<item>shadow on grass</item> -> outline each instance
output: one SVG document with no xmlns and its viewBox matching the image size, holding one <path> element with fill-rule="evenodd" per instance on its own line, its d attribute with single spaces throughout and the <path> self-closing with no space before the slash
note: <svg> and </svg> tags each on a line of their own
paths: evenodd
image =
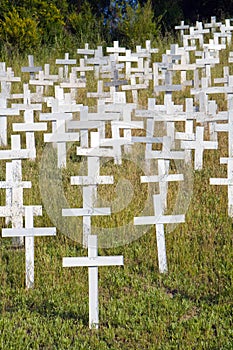
<svg viewBox="0 0 233 350">
<path fill-rule="evenodd" d="M 89 322 L 88 308 L 76 308 L 72 305 L 64 305 L 64 302 L 62 306 L 61 306 L 54 302 L 46 300 L 43 301 L 43 302 L 39 304 L 34 303 L 33 305 L 29 306 L 30 311 L 34 311 L 39 314 L 43 317 L 51 319 L 52 318 L 56 318 L 58 317 L 64 320 L 72 320 L 82 324 L 82 325 L 87 326 L 88 326 Z"/>
</svg>

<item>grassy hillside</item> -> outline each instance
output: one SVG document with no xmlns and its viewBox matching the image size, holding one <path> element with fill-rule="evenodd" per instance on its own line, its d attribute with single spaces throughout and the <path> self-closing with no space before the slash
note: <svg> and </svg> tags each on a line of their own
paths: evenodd
<svg viewBox="0 0 233 350">
<path fill-rule="evenodd" d="M 35 239 L 35 289 L 25 291 L 25 256 L 24 249 L 12 249 L 11 239 L 0 239 L 1 244 L 0 257 L 1 291 L 0 306 L 0 349 L 16 350 L 33 349 L 80 349 L 87 350 L 148 349 L 165 350 L 176 349 L 189 350 L 193 349 L 220 350 L 233 349 L 232 301 L 233 253 L 232 219 L 227 216 L 227 188 L 223 186 L 209 186 L 209 177 L 226 177 L 226 167 L 219 164 L 219 157 L 227 154 L 227 134 L 219 133 L 219 150 L 205 152 L 203 171 L 192 171 L 193 186 L 190 204 L 186 210 L 186 222 L 178 225 L 173 230 L 167 227 L 166 242 L 169 273 L 161 275 L 158 270 L 155 227 L 151 227 L 147 233 L 125 245 L 99 249 L 99 255 L 124 255 L 124 267 L 107 267 L 99 268 L 99 286 L 100 330 L 91 332 L 88 327 L 88 272 L 86 268 L 62 268 L 62 258 L 66 256 L 86 256 L 87 252 L 76 239 L 72 239 L 58 229 L 57 237 L 40 237 Z M 115 166 L 110 162 L 103 171 L 118 178 L 127 178 L 133 189 L 133 197 L 131 202 L 119 215 L 115 215 L 112 223 L 105 219 L 93 221 L 98 226 L 111 225 L 115 227 L 126 224 L 143 208 L 146 188 L 139 182 L 140 169 L 130 167 L 125 160 L 122 166 Z M 41 160 L 44 147 L 42 133 L 37 138 L 37 162 L 23 161 L 23 179 L 32 181 L 32 189 L 25 190 L 24 203 L 42 205 L 39 183 Z M 70 152 L 67 169 L 62 171 L 62 186 L 71 208 L 79 202 L 77 189 L 70 185 L 70 176 L 77 174 L 77 160 L 72 154 L 73 147 Z M 35 226 L 49 226 L 54 225 L 44 210 L 43 218 L 35 218 Z M 169 203 L 173 204 L 179 188 L 169 185 Z M 188 96 L 188 90 L 175 95 L 176 103 L 184 103 L 184 97 Z M 145 92 L 140 95 L 140 104 L 145 106 L 151 92 Z M 20 67 L 27 62 L 13 61 L 16 76 L 20 75 Z M 35 59 L 35 65 L 55 62 L 56 57 L 44 58 L 45 62 Z M 1 160 L 0 179 L 5 180 L 5 162 Z M 111 198 L 105 187 L 100 193 L 105 201 Z M 85 91 L 81 91 L 78 102 L 86 104 Z M 224 62 L 223 56 L 222 65 L 214 70 L 214 75 L 220 76 Z M 0 190 L 0 204 L 4 206 L 5 192 Z M 96 83 L 90 80 L 88 87 L 91 91 Z M 219 98 L 218 104 L 224 108 L 224 103 Z M 5 227 L 4 219 L 0 219 L 1 227 Z"/>
</svg>

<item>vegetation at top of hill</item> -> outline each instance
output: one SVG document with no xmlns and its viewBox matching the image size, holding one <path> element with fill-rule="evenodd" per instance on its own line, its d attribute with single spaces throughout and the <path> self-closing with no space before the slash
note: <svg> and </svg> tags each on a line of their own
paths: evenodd
<svg viewBox="0 0 233 350">
<path fill-rule="evenodd" d="M 71 47 L 77 42 L 79 46 L 87 42 L 91 44 L 108 44 L 115 40 L 119 40 L 120 44 L 132 49 L 137 41 L 138 46 L 144 42 L 145 38 L 157 40 L 159 36 L 172 32 L 174 33 L 174 26 L 184 19 L 189 23 L 193 23 L 196 19 L 209 20 L 212 15 L 216 15 L 221 19 L 233 14 L 233 1 L 214 1 L 208 0 L 204 1 L 170 0 L 130 0 L 126 1 L 120 0 L 113 1 L 109 0 L 99 0 L 95 2 L 88 0 L 52 0 L 48 1 L 40 0 L 2 0 L 0 4 L 0 49 L 8 54 L 17 52 L 24 53 L 37 48 L 42 45 L 50 46 L 57 43 Z"/>
</svg>

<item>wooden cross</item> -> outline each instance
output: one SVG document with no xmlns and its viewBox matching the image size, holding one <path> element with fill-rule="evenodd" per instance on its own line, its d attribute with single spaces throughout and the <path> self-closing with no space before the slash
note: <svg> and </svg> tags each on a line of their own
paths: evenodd
<svg viewBox="0 0 233 350">
<path fill-rule="evenodd" d="M 26 288 L 28 289 L 34 287 L 34 236 L 52 236 L 56 235 L 56 227 L 48 228 L 35 228 L 33 224 L 33 207 L 28 205 L 25 209 L 25 228 L 8 228 L 2 229 L 2 237 L 25 237 L 25 257 L 26 279 Z"/>
<path fill-rule="evenodd" d="M 228 78 L 228 84 L 225 86 L 208 86 L 208 79 L 206 78 L 202 78 L 201 81 L 201 87 L 197 89 L 191 89 L 191 94 L 193 94 L 199 98 L 200 100 L 200 97 L 210 94 L 218 94 L 222 93 L 223 94 L 227 94 L 228 100 L 229 101 L 231 97 L 232 95 L 233 97 L 233 84 L 232 86 L 233 79 L 233 75 L 230 75 Z M 206 109 L 206 104 L 204 104 L 204 109 Z"/>
<path fill-rule="evenodd" d="M 7 108 L 7 99 L 5 98 L 0 98 L 0 146 L 7 146 L 7 117 L 10 116 L 17 116 L 20 114 L 20 110 L 17 108 Z"/>
<path fill-rule="evenodd" d="M 233 217 L 233 158 L 220 158 L 220 163 L 223 164 L 227 164 L 227 178 L 210 178 L 210 185 L 224 185 L 228 186 L 228 215 L 231 217 Z"/>
<path fill-rule="evenodd" d="M 158 183 L 159 185 L 159 192 L 161 196 L 161 200 L 163 209 L 167 209 L 167 200 L 168 182 L 181 181 L 185 180 L 183 174 L 169 174 L 169 164 L 170 164 L 169 160 L 162 159 L 158 159 L 158 175 L 141 176 L 141 183 Z"/>
<path fill-rule="evenodd" d="M 175 121 L 186 121 L 186 116 L 183 110 L 183 105 L 175 105 L 172 99 L 172 95 L 169 93 L 164 95 L 164 105 L 156 105 L 154 100 L 150 98 L 150 107 L 146 110 L 135 110 L 135 116 L 145 117 L 148 120 L 147 125 L 147 129 L 153 136 L 155 131 L 155 122 L 164 122 L 167 136 L 171 137 L 172 143 L 174 143 L 175 137 Z"/>
<path fill-rule="evenodd" d="M 33 102 L 43 102 L 44 93 L 48 91 L 48 87 L 51 86 L 53 86 L 54 82 L 54 81 L 59 80 L 54 78 L 53 80 L 49 79 L 49 73 L 43 71 L 39 71 L 39 72 L 34 79 L 30 79 L 29 82 L 30 85 L 35 86 L 36 86 L 36 92 L 30 95 Z"/>
<path fill-rule="evenodd" d="M 51 97 L 47 99 L 47 106 L 52 108 L 51 109 L 51 113 L 68 113 L 79 112 L 81 107 L 84 105 L 80 104 L 76 104 L 76 102 L 72 100 L 70 93 L 64 93 L 64 89 L 59 86 L 55 86 L 55 97 Z M 56 120 L 55 120 L 53 121 L 52 122 L 52 132 L 54 132 L 57 128 L 56 124 Z M 48 116 L 42 114 L 41 112 L 40 116 L 40 120 L 43 120 L 43 116 L 48 119 Z"/>
<path fill-rule="evenodd" d="M 79 141 L 79 133 L 70 132 L 66 132 L 66 121 L 71 120 L 72 118 L 72 113 L 56 112 L 51 113 L 40 113 L 40 120 L 50 121 L 55 122 L 52 134 L 50 133 L 44 134 L 44 142 L 48 143 L 52 143 L 56 144 L 57 152 L 57 164 L 58 168 L 66 167 L 66 142 L 72 142 Z"/>
<path fill-rule="evenodd" d="M 36 154 L 35 136 L 34 133 L 40 131 L 46 131 L 47 129 L 47 123 L 43 123 L 35 122 L 34 119 L 34 113 L 35 109 L 37 111 L 43 107 L 40 105 L 31 105 L 30 104 L 31 108 L 28 108 L 28 104 L 24 105 L 26 106 L 20 105 L 19 108 L 20 110 L 24 108 L 25 108 L 24 113 L 24 122 L 22 123 L 13 123 L 12 125 L 14 133 L 15 132 L 26 132 L 26 148 L 34 151 L 35 156 Z M 24 89 L 29 87 L 27 84 L 24 84 Z M 35 157 L 30 159 L 35 161 Z"/>
<path fill-rule="evenodd" d="M 231 39 L 233 28 L 230 23 L 230 19 L 226 19 L 225 22 L 225 24 L 223 24 L 220 26 L 220 30 L 222 35 L 222 39 L 223 37 L 224 39 L 223 43 L 225 44 L 225 39 L 227 39 L 227 43 L 229 44 L 231 43 Z M 218 34 L 219 33 L 214 33 L 214 35 Z"/>
<path fill-rule="evenodd" d="M 124 85 L 122 85 L 122 90 L 125 91 L 132 91 L 133 103 L 137 104 L 138 102 L 138 90 L 146 89 L 149 87 L 145 84 L 137 84 L 136 81 L 136 77 L 133 75 L 131 75 L 130 80 L 130 84 Z"/>
<path fill-rule="evenodd" d="M 95 79 L 99 79 L 100 66 L 105 65 L 108 63 L 108 59 L 110 59 L 106 56 L 103 56 L 103 50 L 102 46 L 98 46 L 96 51 L 95 49 L 94 52 L 94 56 L 95 57 L 86 59 L 86 63 L 88 64 L 92 64 L 94 65 L 94 69 Z"/>
<path fill-rule="evenodd" d="M 229 106 L 229 110 L 226 112 L 227 120 L 225 120 L 223 119 L 224 123 L 216 123 L 214 127 L 216 132 L 228 132 L 228 156 L 229 158 L 233 158 L 233 100 L 230 100 Z M 225 121 L 226 121 L 228 122 L 226 123 Z"/>
<path fill-rule="evenodd" d="M 7 225 L 11 222 L 12 228 L 18 229 L 23 227 L 23 217 L 25 213 L 25 208 L 23 204 L 23 188 L 31 188 L 31 182 L 27 181 L 22 181 L 22 169 L 20 160 L 15 160 L 10 163 L 6 163 L 6 181 L 0 181 L 0 187 L 6 190 L 6 207 L 0 207 L 0 216 L 5 217 Z M 18 247 L 23 245 L 23 237 L 17 237 L 13 239 L 13 245 Z M 34 215 L 42 215 L 42 208 L 39 206 L 33 206 Z"/>
<path fill-rule="evenodd" d="M 119 47 L 119 43 L 118 41 L 114 41 L 113 43 L 113 47 L 108 47 L 106 48 L 106 52 L 109 53 L 113 54 L 116 61 L 118 61 L 119 54 L 124 54 L 126 52 L 126 48 L 122 47 Z"/>
<path fill-rule="evenodd" d="M 214 83 L 217 84 L 224 84 L 224 86 L 230 85 L 229 84 L 229 78 L 230 74 L 229 72 L 229 68 L 228 66 L 224 66 L 223 69 L 223 77 L 221 78 L 214 78 Z"/>
<path fill-rule="evenodd" d="M 27 149 L 21 149 L 20 140 L 20 135 L 11 135 L 11 149 L 9 150 L 0 150 L 0 160 L 4 160 L 23 159 L 30 159 L 35 157 L 35 150 Z"/>
<path fill-rule="evenodd" d="M 167 263 L 166 250 L 164 230 L 164 224 L 175 223 L 180 223 L 185 222 L 185 215 L 164 215 L 164 211 L 162 203 L 161 195 L 160 194 L 156 195 L 153 195 L 154 216 L 148 216 L 134 217 L 134 225 L 156 225 L 156 235 L 157 243 L 158 257 L 159 269 L 160 273 L 166 273 L 168 270 Z"/>
<path fill-rule="evenodd" d="M 84 49 L 77 49 L 77 53 L 83 55 L 84 55 L 84 60 L 86 61 L 88 56 L 93 56 L 95 54 L 95 50 L 93 49 L 89 49 L 89 45 L 90 44 L 86 43 Z"/>
<path fill-rule="evenodd" d="M 225 25 L 222 24 L 220 27 L 220 32 L 216 32 L 212 35 L 214 35 L 214 41 L 217 43 L 224 44 L 225 46 L 226 42 L 229 46 L 231 42 L 231 32 L 226 31 L 225 28 L 226 28 Z"/>
<path fill-rule="evenodd" d="M 104 89 L 103 81 L 102 80 L 98 80 L 97 83 L 97 92 L 88 92 L 87 94 L 87 98 L 97 98 L 99 100 L 103 100 L 107 102 L 110 102 L 111 100 L 111 96 L 110 92 L 105 92 Z"/>
<path fill-rule="evenodd" d="M 45 80 L 52 81 L 54 83 L 60 81 L 58 80 L 62 80 L 62 75 L 60 76 L 57 74 L 50 74 L 50 64 L 45 64 L 44 67 L 44 71 L 37 73 L 40 74 L 41 79 L 43 77 L 44 80 L 47 81 Z M 37 78 L 38 78 L 37 74 L 36 77 Z"/>
<path fill-rule="evenodd" d="M 64 66 L 64 79 L 68 79 L 69 67 L 71 65 L 76 65 L 77 61 L 76 59 L 70 59 L 69 57 L 69 53 L 65 53 L 65 58 L 63 59 L 56 59 L 56 63 L 57 65 L 61 65 Z"/>
<path fill-rule="evenodd" d="M 179 71 L 181 72 L 181 84 L 184 89 L 187 86 L 189 86 L 193 85 L 193 81 L 191 79 L 191 81 L 186 80 L 186 72 L 188 71 L 192 71 L 194 72 L 197 68 L 196 64 L 194 63 L 186 63 L 184 59 L 183 60 L 184 55 L 182 55 L 181 63 L 179 64 L 174 63 L 170 69 L 174 72 Z"/>
<path fill-rule="evenodd" d="M 35 75 L 35 73 L 36 73 L 42 70 L 42 67 L 41 66 L 35 67 L 34 64 L 34 59 L 33 55 L 28 55 L 28 61 L 29 65 L 27 67 L 23 67 L 21 68 L 21 72 L 26 72 L 30 74 L 30 79 L 34 79 Z"/>
<path fill-rule="evenodd" d="M 98 243 L 96 235 L 89 235 L 88 240 L 88 257 L 67 257 L 63 258 L 63 267 L 79 267 L 83 266 L 88 267 L 89 283 L 89 328 L 92 329 L 92 328 L 99 329 L 99 313 L 98 290 L 98 267 L 103 266 L 124 265 L 123 256 L 98 256 Z"/>
<path fill-rule="evenodd" d="M 0 77 L 1 89 L 0 98 L 6 99 L 7 98 L 12 98 L 11 91 L 11 83 L 14 82 L 21 82 L 21 78 L 20 77 L 16 77 L 15 78 L 14 73 L 11 67 L 7 67 L 6 69 L 6 65 L 5 62 L 0 62 Z"/>
<path fill-rule="evenodd" d="M 85 88 L 86 86 L 86 81 L 83 79 L 81 79 L 77 78 L 77 74 L 76 70 L 72 70 L 70 74 L 69 75 L 69 79 L 65 82 L 61 82 L 60 85 L 61 88 L 70 89 L 71 94 L 71 98 L 75 101 L 78 95 L 77 93 L 79 88 Z"/>
<path fill-rule="evenodd" d="M 154 86 L 154 91 L 156 92 L 160 92 L 164 91 L 167 95 L 168 93 L 170 94 L 174 91 L 180 91 L 181 89 L 181 85 L 173 85 L 172 82 L 172 76 L 170 71 L 165 71 L 165 84 L 163 85 Z"/>
<path fill-rule="evenodd" d="M 210 52 L 212 56 L 217 57 L 219 57 L 219 53 L 221 50 L 225 50 L 226 49 L 226 45 L 224 44 L 220 44 L 214 41 L 214 39 L 209 39 L 209 43 L 205 44 L 203 44 L 203 49 L 206 50 L 206 49 Z"/>
<path fill-rule="evenodd" d="M 108 138 L 101 140 L 101 144 L 107 146 L 111 146 L 112 144 L 113 150 L 114 148 L 116 152 L 116 156 L 114 158 L 115 164 L 120 164 L 122 163 L 121 154 L 121 146 L 125 144 L 125 151 L 129 150 L 128 149 L 127 145 L 133 144 L 132 143 L 132 130 L 143 129 L 144 126 L 142 121 L 136 121 L 126 120 L 124 121 L 112 121 L 111 124 L 112 135 L 112 139 Z M 120 130 L 123 130 L 123 133 L 124 137 L 120 137 Z"/>
<path fill-rule="evenodd" d="M 72 71 L 74 72 L 78 72 L 80 73 L 80 77 L 81 79 L 85 79 L 86 77 L 85 73 L 89 71 L 93 71 L 94 69 L 94 67 L 90 66 L 86 66 L 85 63 L 85 59 L 81 58 L 80 58 L 79 62 L 79 66 L 73 67 L 72 66 Z"/>
<path fill-rule="evenodd" d="M 144 61 L 143 58 L 139 58 L 138 61 L 138 66 L 135 68 L 131 68 L 132 73 L 135 78 L 139 78 L 139 83 L 141 84 L 145 83 L 148 87 L 149 86 L 149 82 L 153 80 L 153 72 L 148 61 Z"/>
<path fill-rule="evenodd" d="M 80 120 L 76 120 L 68 121 L 67 124 L 67 129 L 80 129 L 80 145 L 83 149 L 83 147 L 88 147 L 89 143 L 88 142 L 88 129 L 98 129 L 100 136 L 100 138 L 105 138 L 105 123 L 110 122 L 108 121 L 119 120 L 120 118 L 120 111 L 115 112 L 111 112 L 105 111 L 105 109 L 100 107 L 97 113 L 90 113 L 88 110 L 88 106 L 83 106 L 80 110 Z"/>
<path fill-rule="evenodd" d="M 24 84 L 23 89 L 24 89 L 24 93 L 19 95 L 18 98 L 23 98 L 23 103 L 12 103 L 12 108 L 16 108 L 20 110 L 21 111 L 41 111 L 42 109 L 42 104 L 40 103 L 31 103 L 31 92 L 28 87 L 28 84 Z"/>
<path fill-rule="evenodd" d="M 6 181 L 0 181 L 0 188 L 5 189 L 6 191 L 6 207 L 10 207 L 14 204 L 12 203 L 17 203 L 17 205 L 23 205 L 23 189 L 26 188 L 31 188 L 31 182 L 27 181 L 22 181 L 22 167 L 21 160 L 12 160 L 12 162 L 7 162 L 6 165 Z M 11 219 L 10 217 L 6 217 L 5 221 L 7 225 L 10 223 Z M 15 217 L 13 219 L 13 225 L 17 226 L 17 221 Z M 22 224 L 21 219 L 20 219 L 19 223 Z"/>
<path fill-rule="evenodd" d="M 212 57 L 210 51 L 206 49 L 205 50 L 200 52 L 202 57 L 203 58 L 197 59 L 196 60 L 196 66 L 199 67 L 204 67 L 203 70 L 204 76 L 208 78 L 208 83 L 210 87 L 211 83 L 211 68 L 215 66 L 214 65 L 219 63 L 219 58 L 217 57 Z"/>
<path fill-rule="evenodd" d="M 71 177 L 71 184 L 76 185 L 83 185 L 83 208 L 69 209 L 62 209 L 62 216 L 83 216 L 83 245 L 87 247 L 87 241 L 88 237 L 91 233 L 91 216 L 110 215 L 110 208 L 100 208 L 95 207 L 95 201 L 97 197 L 97 185 L 102 184 L 113 184 L 113 176 L 100 176 L 100 157 L 113 157 L 115 154 L 113 150 L 106 148 L 99 148 L 99 132 L 91 132 L 91 148 L 83 148 L 77 147 L 77 155 L 84 155 L 88 157 L 88 172 L 87 176 L 79 176 Z"/>
<path fill-rule="evenodd" d="M 23 186 L 29 186 L 29 184 L 24 182 L 21 186 L 22 180 L 22 176 L 21 159 L 31 159 L 35 157 L 35 150 L 27 149 L 21 149 L 20 140 L 20 135 L 11 135 L 11 150 L 0 150 L 0 160 L 12 160 L 12 162 L 6 164 L 6 181 L 5 185 L 2 182 L 2 186 L 5 186 L 6 189 L 6 202 L 7 210 L 10 211 L 13 205 L 14 207 L 9 215 L 1 215 L 6 217 L 6 223 L 12 222 L 13 227 L 21 227 L 23 218 L 21 214 L 18 216 L 17 207 L 23 205 Z M 22 239 L 13 239 L 13 244 L 19 246 L 23 245 Z M 14 186 L 14 181 L 16 183 Z"/>
<path fill-rule="evenodd" d="M 126 49 L 124 57 L 123 55 L 118 57 L 118 61 L 121 62 L 125 62 L 125 74 L 127 80 L 130 77 L 131 73 L 131 64 L 138 61 L 138 57 L 132 55 L 131 50 L 127 50 Z"/>
<path fill-rule="evenodd" d="M 211 19 L 210 23 L 206 23 L 205 22 L 204 27 L 210 29 L 213 34 L 215 32 L 217 28 L 221 27 L 222 23 L 220 22 L 216 22 L 216 16 L 212 16 Z"/>
<path fill-rule="evenodd" d="M 185 25 L 184 22 L 184 20 L 182 20 L 180 24 L 180 25 L 175 26 L 176 31 L 177 30 L 181 30 L 180 31 L 181 40 L 183 40 L 183 38 L 185 30 L 188 30 L 189 29 L 189 25 Z"/>
<path fill-rule="evenodd" d="M 187 150 L 193 150 L 195 151 L 194 160 L 194 169 L 197 170 L 201 170 L 203 165 L 203 153 L 205 149 L 217 149 L 218 147 L 218 142 L 216 141 L 204 141 L 204 127 L 198 126 L 196 128 L 196 138 L 195 140 L 185 141 L 181 141 L 181 148 L 183 148 Z"/>
<path fill-rule="evenodd" d="M 181 140 L 193 140 L 195 139 L 194 128 L 194 121 L 195 117 L 194 112 L 195 112 L 195 108 L 193 104 L 193 99 L 191 98 L 186 98 L 185 101 L 185 111 L 186 115 L 185 126 L 185 131 L 183 132 L 176 132 L 175 134 L 175 138 Z"/>
<path fill-rule="evenodd" d="M 185 35 L 183 35 L 183 46 L 185 47 L 189 46 L 189 41 L 191 41 L 191 45 L 194 46 L 196 42 L 197 40 L 199 45 L 201 48 L 203 45 L 204 40 L 203 37 L 204 31 L 209 31 L 208 29 L 202 30 L 195 30 L 194 26 L 189 28 L 190 33 Z"/>
<path fill-rule="evenodd" d="M 118 91 L 120 86 L 128 84 L 128 81 L 126 80 L 119 80 L 119 71 L 117 67 L 116 62 L 112 61 L 111 62 L 111 82 L 106 82 L 105 81 L 104 86 L 111 87 L 111 86 L 115 87 L 115 91 Z"/>
<path fill-rule="evenodd" d="M 171 146 L 172 142 L 171 138 L 167 136 L 164 136 L 163 138 L 162 149 L 161 151 L 153 150 L 152 149 L 147 151 L 146 150 L 145 158 L 148 159 L 164 159 L 168 160 L 175 159 L 185 159 L 186 156 L 184 151 L 171 150 Z"/>
<path fill-rule="evenodd" d="M 151 54 L 154 54 L 159 52 L 160 51 L 156 48 L 151 48 L 151 42 L 150 40 L 146 40 L 145 44 L 145 48 L 142 48 L 140 45 L 136 46 L 136 53 L 133 55 L 140 57 L 146 58 L 146 60 L 149 64 L 151 61 Z"/>
</svg>

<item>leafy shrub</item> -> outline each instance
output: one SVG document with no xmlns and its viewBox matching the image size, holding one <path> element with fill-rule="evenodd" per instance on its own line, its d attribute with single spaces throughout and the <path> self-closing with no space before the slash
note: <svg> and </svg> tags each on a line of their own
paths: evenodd
<svg viewBox="0 0 233 350">
<path fill-rule="evenodd" d="M 33 19 L 28 17 L 21 17 L 14 7 L 13 10 L 4 16 L 4 20 L 0 20 L 0 39 L 2 43 L 7 49 L 8 52 L 17 51 L 22 52 L 29 48 L 36 47 L 40 40 L 40 36 L 38 32 L 37 26 L 37 22 Z"/>
<path fill-rule="evenodd" d="M 64 18 L 60 10 L 54 3 L 41 0 L 35 0 L 31 1 L 27 0 L 19 6 L 19 9 L 21 16 L 28 16 L 32 17 L 36 21 L 38 25 L 38 29 L 41 39 L 43 43 L 53 42 L 56 36 L 60 36 L 64 28 L 65 23 Z M 28 7 L 27 5 L 28 2 Z"/>
<path fill-rule="evenodd" d="M 87 42 L 91 44 L 96 44 L 100 39 L 101 33 L 100 20 L 96 18 L 92 12 L 90 4 L 88 2 L 84 2 L 79 12 L 73 11 L 68 17 L 67 24 L 67 28 L 69 32 L 75 36 L 77 41 L 82 44 Z"/>
<path fill-rule="evenodd" d="M 116 5 L 114 9 L 114 13 L 111 20 L 108 24 L 113 40 L 119 40 L 121 44 L 129 48 L 135 48 L 136 45 L 144 45 L 146 40 L 154 41 L 158 38 L 160 31 L 160 25 L 161 17 L 155 18 L 150 1 L 147 1 L 143 7 L 139 4 L 134 8 L 128 4 L 124 7 L 124 11 L 122 11 L 122 7 Z"/>
</svg>

